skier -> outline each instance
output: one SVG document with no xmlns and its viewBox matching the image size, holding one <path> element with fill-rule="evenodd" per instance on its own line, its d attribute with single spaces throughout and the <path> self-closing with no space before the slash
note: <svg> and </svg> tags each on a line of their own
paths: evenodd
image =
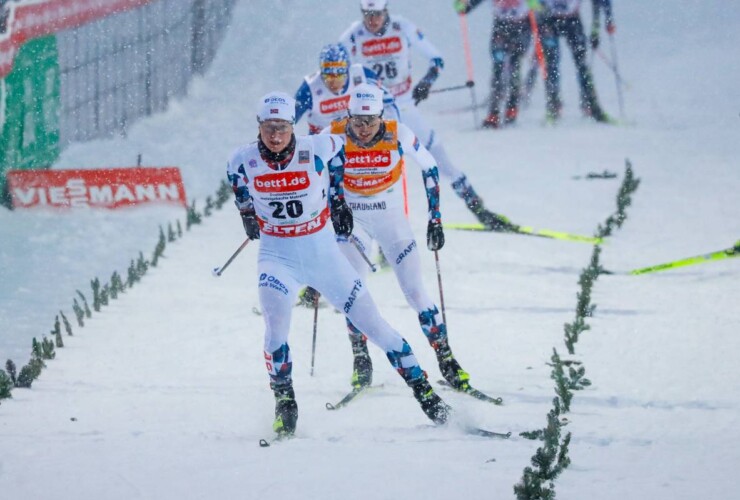
<svg viewBox="0 0 740 500">
<path fill-rule="evenodd" d="M 340 44 L 330 44 L 323 47 L 319 56 L 319 70 L 305 77 L 295 94 L 296 106 L 296 124 L 305 115 L 307 119 L 310 134 L 318 134 L 333 121 L 345 117 L 351 87 L 363 83 L 369 83 L 380 86 L 377 76 L 372 70 L 359 64 L 351 64 L 346 49 Z M 384 89 L 384 113 L 394 118 L 398 118 L 398 111 L 393 96 Z"/>
<path fill-rule="evenodd" d="M 591 49 L 596 50 L 600 44 L 600 13 L 603 9 L 605 20 L 605 27 L 608 34 L 613 35 L 616 31 L 616 25 L 614 21 L 611 0 L 594 0 L 592 12 L 592 22 L 590 39 Z"/>
<path fill-rule="evenodd" d="M 433 390 L 407 342 L 382 318 L 362 279 L 339 249 L 334 235 L 350 236 L 353 226 L 352 212 L 343 198 L 343 169 L 344 151 L 342 137 L 326 135 L 296 137 L 293 133 L 295 118 L 295 100 L 287 94 L 273 91 L 260 99 L 257 111 L 259 127 L 258 140 L 237 149 L 228 163 L 227 172 L 248 239 L 261 239 L 258 260 L 258 291 L 265 324 L 264 355 L 272 389 L 276 398 L 274 429 L 278 436 L 289 436 L 295 432 L 298 413 L 292 381 L 292 362 L 288 339 L 292 306 L 300 284 L 307 283 L 319 290 L 335 307 L 339 308 L 385 352 L 389 360 L 410 387 L 426 415 L 437 424 L 445 423 L 450 409 Z M 332 159 L 336 163 L 325 168 Z M 332 226 L 326 224 L 331 218 Z"/>
<path fill-rule="evenodd" d="M 530 3 L 538 4 L 540 0 L 493 0 L 494 16 L 490 47 L 493 64 L 489 113 L 482 125 L 486 128 L 496 128 L 512 124 L 517 120 L 521 88 L 521 59 L 528 49 L 531 38 L 531 31 L 529 17 Z M 455 0 L 454 7 L 459 14 L 466 14 L 482 3 L 484 0 Z M 500 104 L 507 95 L 503 123 L 500 117 Z M 508 64 L 509 71 L 508 80 L 506 82 L 505 68 Z"/>
<path fill-rule="evenodd" d="M 423 332 L 435 352 L 441 373 L 451 386 L 460 390 L 467 390 L 469 377 L 454 357 L 449 345 L 447 331 L 438 308 L 425 289 L 421 277 L 421 263 L 416 242 L 404 210 L 404 200 L 399 180 L 404 166 L 404 158 L 407 154 L 421 166 L 428 204 L 427 247 L 435 252 L 443 247 L 444 240 L 439 203 L 438 173 L 435 160 L 407 126 L 393 119 L 383 119 L 383 99 L 381 90 L 375 85 L 362 84 L 352 88 L 347 118 L 334 122 L 323 132 L 340 135 L 345 143 L 346 167 L 344 179 L 345 185 L 345 197 L 353 213 L 356 226 L 352 237 L 361 248 L 368 249 L 374 239 L 382 247 L 410 306 L 416 311 Z M 356 388 L 369 386 L 372 381 L 372 365 L 363 331 L 348 317 L 347 322 L 354 358 L 352 385 Z M 352 245 L 342 244 L 341 248 L 356 270 L 366 276 L 367 266 L 359 252 Z"/>
<path fill-rule="evenodd" d="M 414 24 L 402 17 L 388 15 L 387 0 L 360 0 L 363 21 L 356 21 L 342 34 L 339 41 L 348 51 L 352 60 L 372 68 L 382 83 L 396 99 L 402 122 L 409 127 L 435 158 L 441 174 L 452 180 L 452 187 L 482 224 L 493 231 L 515 231 L 517 227 L 505 217 L 488 211 L 463 172 L 454 167 L 435 131 L 426 123 L 416 107 L 423 100 L 428 98 L 430 90 L 444 64 L 440 53 Z M 413 87 L 412 83 L 410 50 L 413 46 L 430 60 L 430 67 L 425 76 Z"/>
<path fill-rule="evenodd" d="M 345 118 L 351 87 L 363 83 L 380 85 L 374 72 L 360 64 L 350 64 L 348 54 L 342 45 L 330 44 L 323 47 L 319 56 L 319 70 L 305 77 L 295 94 L 296 106 L 296 124 L 305 114 L 308 122 L 309 134 L 317 134 L 330 125 L 333 120 Z M 318 292 L 309 286 L 299 292 L 299 306 L 314 307 L 315 303 L 319 299 Z M 390 118 L 398 118 L 398 111 L 393 96 L 384 89 L 384 114 Z"/>
<path fill-rule="evenodd" d="M 611 118 L 604 112 L 598 102 L 591 72 L 586 62 L 587 43 L 579 12 L 581 0 L 542 0 L 543 9 L 538 24 L 546 62 L 546 77 L 545 87 L 547 104 L 546 117 L 549 122 L 555 122 L 560 118 L 562 106 L 560 98 L 560 75 L 559 64 L 560 60 L 559 37 L 564 37 L 569 46 L 575 63 L 580 91 L 580 104 L 582 112 L 587 116 L 599 122 L 612 122 Z M 592 0 L 594 6 L 602 0 Z"/>
</svg>

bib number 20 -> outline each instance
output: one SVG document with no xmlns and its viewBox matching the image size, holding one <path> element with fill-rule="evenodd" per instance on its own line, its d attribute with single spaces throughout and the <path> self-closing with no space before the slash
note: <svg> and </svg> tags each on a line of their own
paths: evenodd
<svg viewBox="0 0 740 500">
<path fill-rule="evenodd" d="M 303 208 L 302 203 L 298 200 L 291 200 L 286 203 L 278 202 L 279 201 L 270 202 L 269 205 L 274 209 L 272 215 L 275 219 L 298 218 L 303 214 Z"/>
</svg>

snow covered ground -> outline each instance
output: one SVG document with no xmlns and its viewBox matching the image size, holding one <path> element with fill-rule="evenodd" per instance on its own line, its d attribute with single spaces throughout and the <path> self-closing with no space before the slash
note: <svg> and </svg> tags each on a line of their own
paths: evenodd
<svg viewBox="0 0 740 500">
<path fill-rule="evenodd" d="M 450 334 L 454 351 L 478 388 L 506 399 L 498 408 L 455 393 L 440 391 L 462 420 L 514 435 L 508 442 L 468 436 L 455 427 L 431 428 L 407 389 L 374 347 L 375 381 L 384 387 L 333 413 L 323 408 L 349 390 L 351 355 L 341 316 L 327 308 L 320 311 L 315 376 L 309 377 L 313 311 L 295 309 L 291 342 L 300 415 L 297 439 L 263 450 L 256 441 L 271 434 L 273 402 L 262 360 L 262 320 L 250 311 L 257 303 L 255 282 L 256 250 L 251 244 L 218 280 L 210 275 L 244 240 L 241 223 L 229 204 L 165 250 L 165 259 L 134 288 L 75 331 L 30 390 L 17 390 L 0 407 L 0 490 L 2 498 L 77 499 L 294 497 L 299 498 L 509 498 L 539 443 L 518 437 L 519 432 L 542 428 L 554 394 L 548 361 L 554 347 L 564 355 L 563 323 L 573 321 L 579 275 L 592 254 L 589 245 L 502 234 L 450 232 L 440 254 Z M 563 56 L 565 118 L 557 128 L 542 128 L 543 102 L 541 81 L 517 128 L 495 132 L 474 130 L 471 114 L 450 112 L 470 104 L 468 92 L 438 94 L 421 105 L 491 209 L 524 224 L 590 235 L 614 210 L 626 156 L 642 181 L 624 226 L 603 246 L 602 266 L 619 272 L 730 247 L 740 237 L 738 68 L 729 49 L 739 44 L 740 5 L 719 0 L 699 2 L 617 2 L 616 9 L 620 63 L 626 82 L 627 126 L 597 126 L 580 118 L 571 59 Z M 731 498 L 740 457 L 740 371 L 737 366 L 740 261 L 734 259 L 643 276 L 601 276 L 594 286 L 595 316 L 576 348 L 592 387 L 575 395 L 569 419 L 571 465 L 556 482 L 557 494 L 565 499 L 670 499 Z M 218 187 L 230 150 L 255 137 L 254 102 L 261 94 L 278 88 L 292 93 L 317 63 L 317 52 L 359 16 L 357 2 L 279 1 L 240 1 L 220 53 L 206 76 L 194 82 L 187 98 L 132 128 L 128 137 L 76 145 L 66 150 L 55 168 L 133 165 L 139 152 L 147 165 L 180 165 L 189 196 L 201 201 Z M 179 209 L 159 208 L 110 212 L 0 212 L 0 359 L 27 362 L 31 338 L 48 332 L 59 309 L 72 319 L 71 304 L 76 288 L 90 295 L 89 280 L 124 271 L 140 250 L 150 256 L 160 225 L 184 216 Z M 438 88 L 466 81 L 459 24 L 448 2 L 392 0 L 391 9 L 414 20 L 447 56 Z M 439 378 L 433 355 L 391 274 L 372 276 L 369 285 L 385 317 L 408 338 L 432 380 Z M 479 101 L 484 98 L 490 71 L 487 50 L 491 12 L 483 5 L 469 19 Z M 596 82 L 606 110 L 619 115 L 612 73 L 596 60 Z M 420 238 L 425 228 L 424 194 L 411 166 L 411 220 Z M 446 182 L 442 194 L 443 217 L 449 221 L 473 221 Z M 620 173 L 617 180 L 577 180 L 572 177 L 606 169 Z M 432 253 L 422 250 L 428 287 L 437 290 Z M 426 63 L 416 60 L 419 75 Z"/>
</svg>

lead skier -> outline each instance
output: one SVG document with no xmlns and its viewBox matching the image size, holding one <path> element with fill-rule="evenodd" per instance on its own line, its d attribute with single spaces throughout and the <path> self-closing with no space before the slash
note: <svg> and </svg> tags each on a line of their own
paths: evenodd
<svg viewBox="0 0 740 500">
<path fill-rule="evenodd" d="M 294 136 L 293 129 L 295 118 L 295 100 L 283 92 L 272 92 L 260 99 L 257 111 L 259 130 L 258 140 L 236 149 L 228 163 L 227 175 L 233 189 L 246 234 L 252 240 L 262 237 L 258 255 L 259 297 L 265 323 L 264 355 L 272 389 L 276 400 L 274 429 L 278 436 L 289 436 L 295 432 L 298 410 L 292 382 L 292 360 L 288 340 L 292 307 L 300 285 L 309 284 L 319 290 L 331 304 L 340 309 L 384 351 L 392 365 L 411 388 L 426 415 L 437 424 L 445 423 L 450 409 L 434 392 L 409 345 L 381 316 L 362 279 L 342 253 L 334 235 L 350 236 L 353 228 L 352 212 L 343 198 L 343 139 L 336 135 Z"/>
<path fill-rule="evenodd" d="M 348 106 L 348 117 L 340 121 L 335 121 L 323 132 L 334 134 L 342 138 L 345 144 L 345 197 L 354 215 L 355 227 L 353 237 L 362 249 L 369 249 L 373 240 L 377 241 L 388 259 L 409 305 L 416 311 L 423 332 L 435 352 L 441 373 L 451 386 L 459 390 L 467 390 L 469 377 L 452 354 L 449 344 L 447 330 L 438 308 L 425 289 L 421 276 L 421 264 L 417 244 L 405 212 L 400 180 L 404 166 L 404 158 L 407 154 L 421 167 L 428 203 L 427 247 L 435 252 L 443 247 L 444 240 L 439 203 L 438 173 L 435 159 L 407 126 L 393 119 L 383 120 L 383 93 L 376 85 L 362 84 L 352 88 Z M 353 386 L 357 388 L 368 386 L 372 383 L 372 365 L 362 328 L 348 317 L 347 322 L 354 358 Z M 366 277 L 367 266 L 358 251 L 352 245 L 342 244 L 341 248 L 356 270 Z"/>
<path fill-rule="evenodd" d="M 453 165 L 440 139 L 422 117 L 416 106 L 428 97 L 431 88 L 444 65 L 440 52 L 414 24 L 401 16 L 388 14 L 387 0 L 361 0 L 360 4 L 363 20 L 353 23 L 340 37 L 339 42 L 348 50 L 351 60 L 371 68 L 396 100 L 402 122 L 411 129 L 436 160 L 440 173 L 452 181 L 452 188 L 483 225 L 494 231 L 515 231 L 517 227 L 505 217 L 489 211 L 485 208 L 483 201 L 473 188 L 465 174 Z M 425 76 L 414 86 L 411 71 L 411 48 L 418 49 L 430 62 L 430 67 Z"/>
</svg>

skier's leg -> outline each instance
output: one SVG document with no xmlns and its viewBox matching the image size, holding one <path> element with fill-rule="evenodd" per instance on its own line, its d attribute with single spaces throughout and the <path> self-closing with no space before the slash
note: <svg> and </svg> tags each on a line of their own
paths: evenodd
<svg viewBox="0 0 740 500">
<path fill-rule="evenodd" d="M 580 92 L 580 106 L 585 115 L 593 118 L 598 121 L 606 121 L 607 118 L 598 102 L 592 74 L 587 63 L 587 49 L 586 38 L 580 18 L 578 16 L 574 16 L 565 27 L 566 40 L 572 53 L 576 69 Z"/>
<path fill-rule="evenodd" d="M 545 84 L 547 115 L 547 119 L 553 121 L 559 119 L 561 111 L 559 73 L 560 54 L 559 49 L 559 37 L 556 24 L 558 21 L 551 17 L 547 17 L 543 22 L 540 30 L 540 34 L 546 65 L 546 70 L 547 76 Z"/>
<path fill-rule="evenodd" d="M 293 302 L 297 294 L 299 284 L 284 266 L 271 260 L 261 259 L 258 263 L 258 272 L 259 276 L 258 291 L 260 303 L 265 324 L 264 353 L 266 365 L 270 379 L 270 386 L 276 398 L 274 429 L 279 435 L 292 435 L 295 431 L 298 413 L 292 381 L 292 360 L 288 340 Z"/>
<path fill-rule="evenodd" d="M 351 380 L 351 385 L 356 388 L 371 386 L 373 367 L 367 344 L 367 337 L 346 317 L 346 323 L 348 331 L 348 337 L 351 345 L 353 356 L 353 370 Z M 339 247 L 363 280 L 367 275 L 368 266 L 355 246 L 348 241 L 340 242 Z M 367 254 L 373 240 L 363 226 L 362 219 L 355 215 L 355 227 L 352 236 L 356 238 L 357 244 Z"/>
<path fill-rule="evenodd" d="M 371 341 L 386 352 L 388 360 L 406 382 L 412 389 L 415 397 L 428 417 L 436 423 L 444 423 L 447 419 L 449 408 L 433 391 L 411 348 L 404 338 L 381 317 L 377 308 L 364 283 L 338 249 L 327 248 L 324 257 L 331 268 L 320 269 L 317 265 L 310 277 L 312 286 L 318 289 L 330 303 L 344 312 L 358 329 L 364 332 Z"/>
</svg>

